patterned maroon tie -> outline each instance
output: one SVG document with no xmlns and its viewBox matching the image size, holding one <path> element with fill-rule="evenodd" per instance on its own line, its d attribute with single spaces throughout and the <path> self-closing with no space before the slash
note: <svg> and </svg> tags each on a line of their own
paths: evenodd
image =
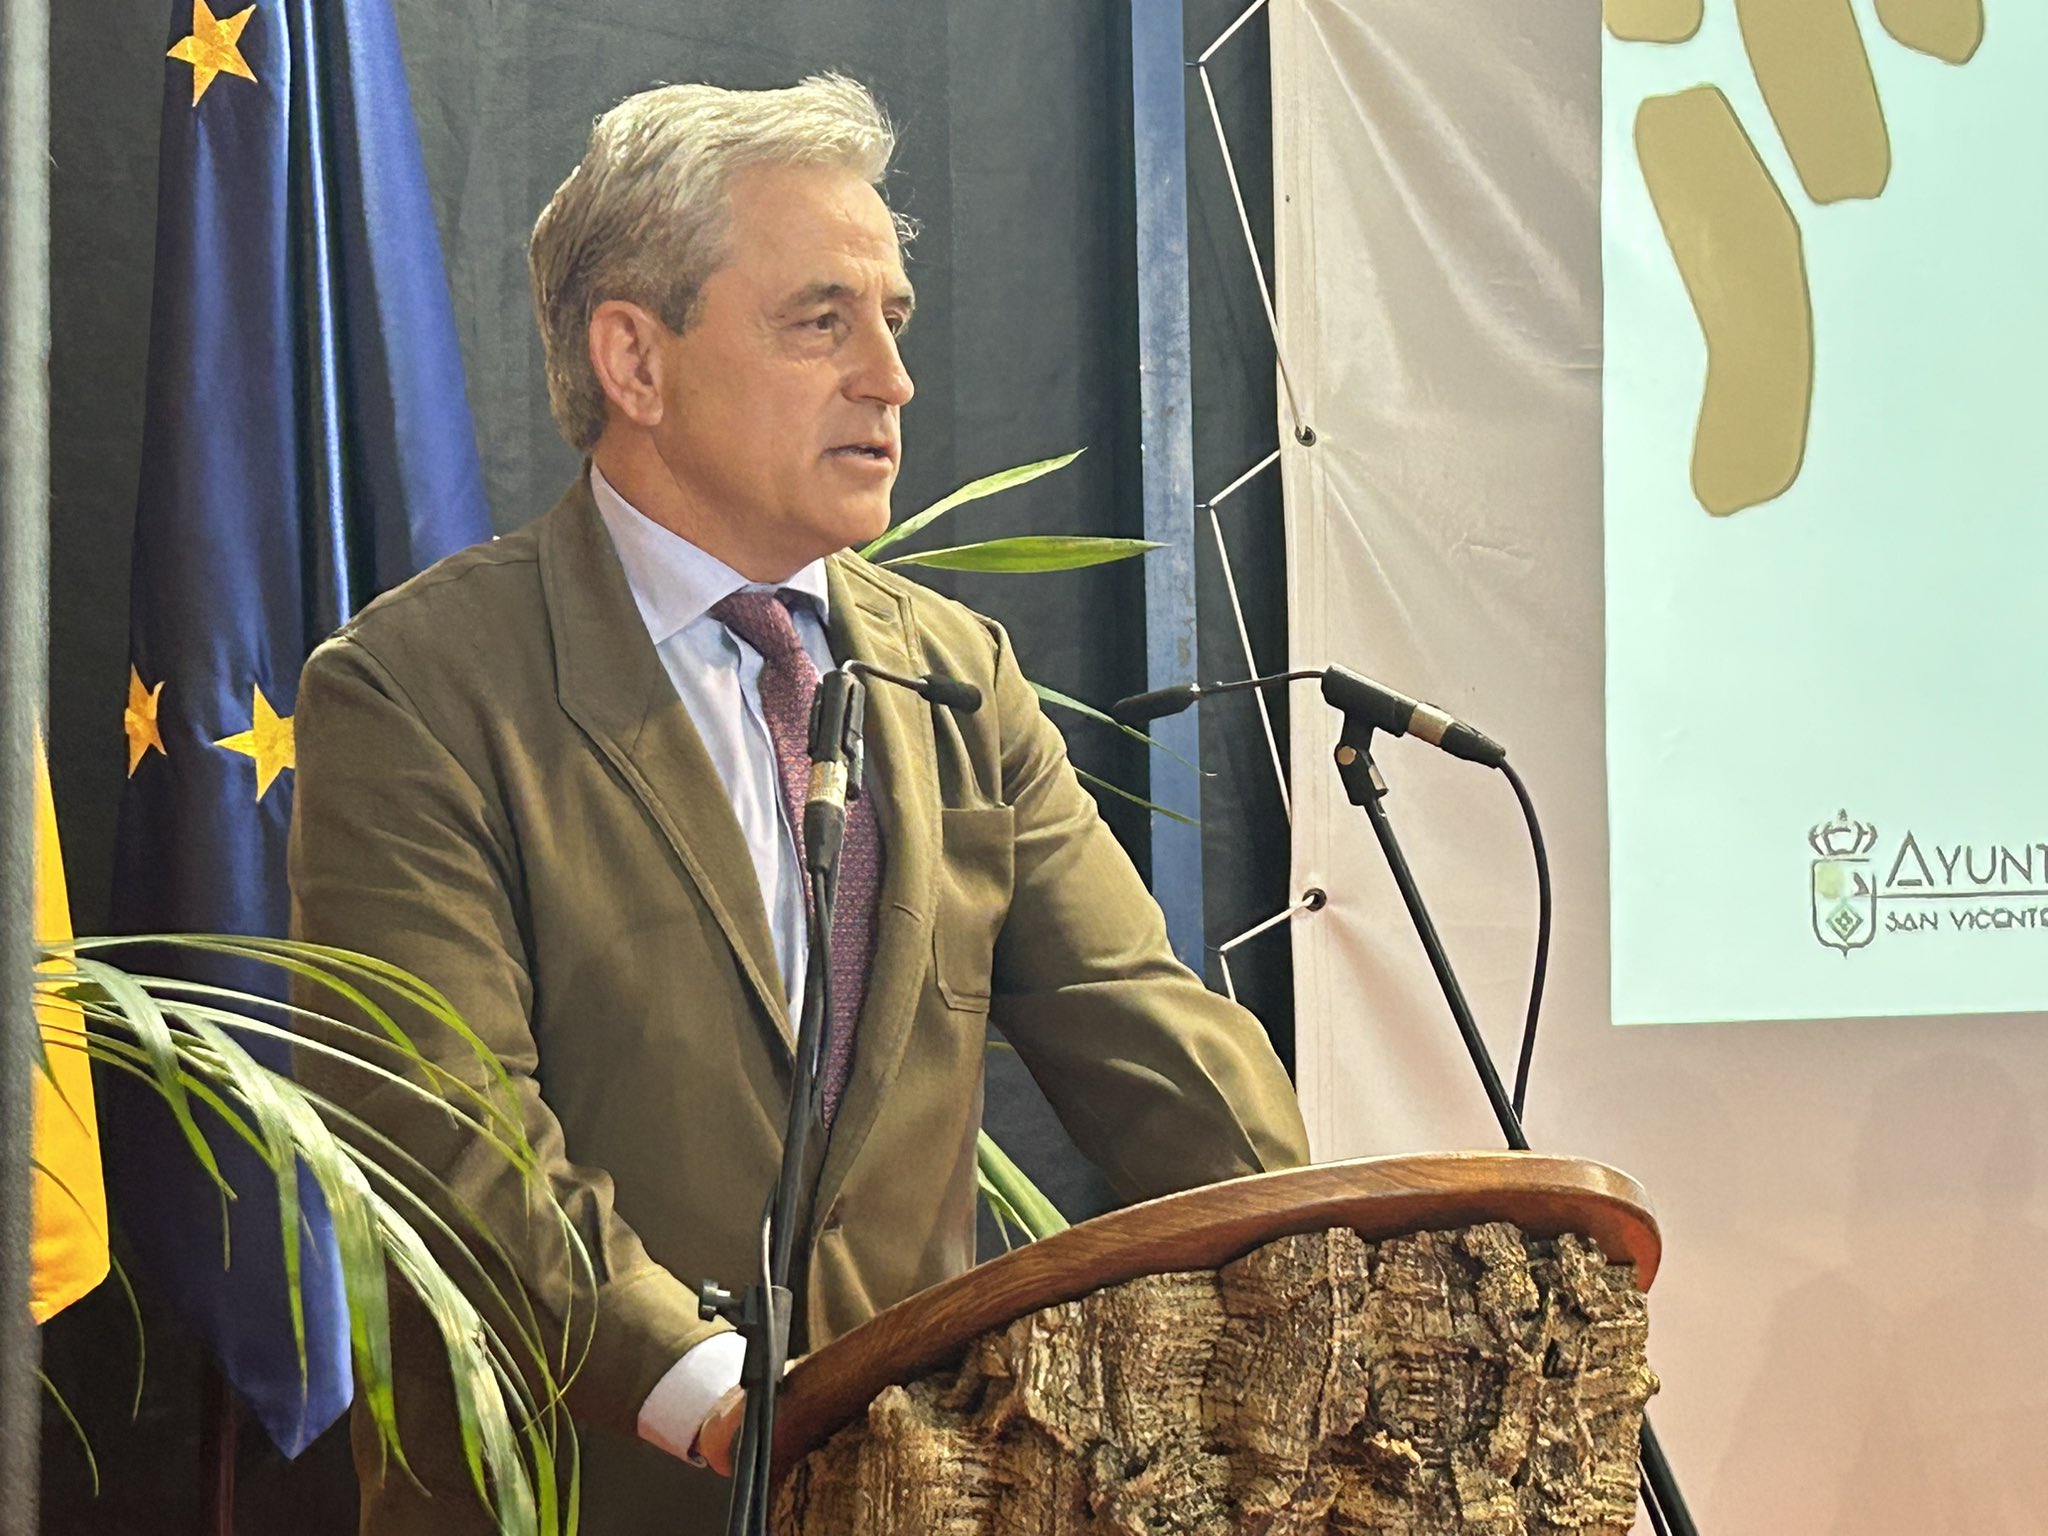
<svg viewBox="0 0 2048 1536">
<path fill-rule="evenodd" d="M 729 595 L 710 609 L 711 615 L 763 656 L 759 682 L 760 701 L 775 751 L 789 823 L 800 835 L 811 767 L 808 746 L 809 716 L 820 675 L 797 635 L 790 607 L 804 599 L 797 593 L 747 590 Z M 838 870 L 833 922 L 831 1040 L 823 1071 L 824 1122 L 830 1126 L 850 1074 L 855 1044 L 855 1031 L 872 961 L 874 925 L 883 868 L 882 849 L 870 800 L 864 795 L 850 805 Z M 809 874 L 804 872 L 806 914 L 809 910 Z"/>
</svg>

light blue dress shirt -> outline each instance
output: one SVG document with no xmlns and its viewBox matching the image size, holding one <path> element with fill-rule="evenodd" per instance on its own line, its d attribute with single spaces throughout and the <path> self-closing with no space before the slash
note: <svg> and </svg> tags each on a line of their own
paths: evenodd
<svg viewBox="0 0 2048 1536">
<path fill-rule="evenodd" d="M 796 833 L 791 826 L 759 690 L 763 658 L 708 612 L 721 599 L 744 588 L 766 589 L 636 510 L 609 484 L 593 462 L 589 471 L 593 497 L 612 539 L 643 622 L 723 785 L 751 856 L 780 965 L 790 1017 L 799 1011 L 807 960 L 807 919 Z M 719 1333 L 688 1352 L 659 1381 L 638 1413 L 639 1435 L 679 1457 L 688 1457 L 698 1430 L 718 1399 L 740 1379 L 745 1346 L 736 1333 Z M 793 615 L 799 639 L 821 674 L 835 666 L 826 637 L 827 589 L 824 563 L 818 560 L 780 585 L 804 594 L 815 604 L 796 604 Z"/>
<path fill-rule="evenodd" d="M 797 839 L 789 820 L 771 738 L 760 700 L 761 655 L 709 614 L 713 606 L 736 591 L 779 589 L 750 581 L 713 556 L 638 512 L 608 483 L 593 462 L 590 473 L 593 496 L 617 549 L 642 620 L 723 784 L 754 864 L 793 1022 L 801 1000 L 808 951 L 807 920 Z M 835 665 L 827 640 L 828 597 L 824 562 L 816 560 L 779 586 L 812 599 L 793 608 L 798 637 L 821 675 Z"/>
</svg>

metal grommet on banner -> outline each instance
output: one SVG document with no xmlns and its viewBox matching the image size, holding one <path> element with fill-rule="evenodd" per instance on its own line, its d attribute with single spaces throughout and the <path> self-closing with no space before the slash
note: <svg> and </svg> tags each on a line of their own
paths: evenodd
<svg viewBox="0 0 2048 1536">
<path fill-rule="evenodd" d="M 1302 914 L 1321 910 L 1327 903 L 1327 893 L 1319 886 L 1310 886 L 1288 907 L 1217 946 L 1215 950 L 1224 981 L 1226 994 L 1233 1002 L 1237 999 L 1229 962 L 1230 951 Z"/>
<path fill-rule="evenodd" d="M 1313 446 L 1318 440 L 1317 434 L 1311 425 L 1303 424 L 1296 427 L 1294 435 L 1296 440 L 1302 446 Z"/>
</svg>

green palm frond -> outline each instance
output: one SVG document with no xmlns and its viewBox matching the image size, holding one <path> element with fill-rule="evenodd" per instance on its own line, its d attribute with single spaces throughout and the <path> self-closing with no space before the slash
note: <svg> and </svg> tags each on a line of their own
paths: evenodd
<svg viewBox="0 0 2048 1536">
<path fill-rule="evenodd" d="M 861 557 L 872 560 L 883 550 L 916 533 L 959 506 L 1029 482 L 1066 466 L 1078 458 L 1084 448 L 1069 453 L 1000 471 L 973 481 L 891 528 L 861 549 Z"/>
<path fill-rule="evenodd" d="M 1035 1185 L 984 1131 L 979 1134 L 977 1149 L 977 1173 L 982 1192 L 1000 1225 L 1006 1221 L 1034 1240 L 1068 1229 L 1069 1223 Z"/>
<path fill-rule="evenodd" d="M 510 1263 L 492 1232 L 422 1165 L 343 1107 L 252 1056 L 244 1040 L 275 1039 L 370 1075 L 378 1087 L 433 1101 L 530 1183 L 558 1221 L 579 1295 L 591 1290 L 591 1261 L 570 1221 L 538 1174 L 538 1158 L 518 1118 L 508 1073 L 441 995 L 396 966 L 326 946 L 218 935 L 152 935 L 142 939 L 83 939 L 44 948 L 37 980 L 77 1002 L 86 1020 L 82 1047 L 97 1065 L 144 1082 L 165 1101 L 194 1157 L 227 1201 L 234 1197 L 194 1111 L 202 1109 L 259 1157 L 276 1186 L 290 1304 L 302 1370 L 305 1359 L 303 1297 L 300 1291 L 298 1168 L 307 1169 L 333 1217 L 350 1319 L 351 1347 L 362 1392 L 387 1454 L 407 1465 L 395 1417 L 387 1273 L 395 1273 L 423 1302 L 448 1355 L 464 1454 L 472 1482 L 501 1531 L 532 1536 L 575 1531 L 579 1460 L 560 1394 L 590 1342 L 565 1322 L 557 1359 L 521 1285 L 500 1290 L 483 1255 Z M 366 1023 L 233 988 L 128 971 L 99 957 L 112 947 L 142 944 L 184 955 L 255 963 L 304 983 L 298 995 L 330 996 Z M 468 1046 L 477 1080 L 426 1059 L 391 1015 L 391 1002 L 423 1012 Z M 429 1238 L 477 1276 L 475 1289 L 507 1324 L 487 1320 L 437 1256 Z M 571 1469 L 566 1500 L 556 1467 L 564 1458 Z"/>
<path fill-rule="evenodd" d="M 1186 826 L 1200 827 L 1199 819 L 1153 802 L 1102 777 L 1076 767 L 1074 771 L 1077 777 L 1084 782 L 1160 816 Z"/>
<path fill-rule="evenodd" d="M 1078 569 L 1137 557 L 1162 546 L 1157 542 L 1143 539 L 1057 535 L 1025 535 L 905 554 L 880 562 L 887 567 L 913 566 L 960 571 L 1014 574 L 1042 573 Z"/>
<path fill-rule="evenodd" d="M 97 1498 L 100 1494 L 101 1480 L 97 1459 L 85 1430 L 69 1403 L 53 1381 L 41 1368 L 36 1369 L 37 1379 L 78 1442 L 86 1459 L 93 1496 Z"/>
<path fill-rule="evenodd" d="M 130 1414 L 131 1423 L 139 1419 L 146 1377 L 147 1361 L 146 1333 L 139 1301 L 130 1277 L 117 1255 L 109 1254 L 109 1271 L 122 1291 L 134 1330 L 136 1343 L 136 1374 Z"/>
</svg>

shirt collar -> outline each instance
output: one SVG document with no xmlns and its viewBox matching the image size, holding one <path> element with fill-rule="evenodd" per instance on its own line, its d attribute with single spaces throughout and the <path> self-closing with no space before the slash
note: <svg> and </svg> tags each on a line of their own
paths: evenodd
<svg viewBox="0 0 2048 1536">
<path fill-rule="evenodd" d="M 593 461 L 588 469 L 591 493 L 622 563 L 634 600 L 653 643 L 658 646 L 704 616 L 720 600 L 742 589 L 793 590 L 814 602 L 821 621 L 829 616 L 825 562 L 813 561 L 780 584 L 753 583 L 706 551 L 659 524 L 632 506 L 607 480 Z"/>
</svg>

